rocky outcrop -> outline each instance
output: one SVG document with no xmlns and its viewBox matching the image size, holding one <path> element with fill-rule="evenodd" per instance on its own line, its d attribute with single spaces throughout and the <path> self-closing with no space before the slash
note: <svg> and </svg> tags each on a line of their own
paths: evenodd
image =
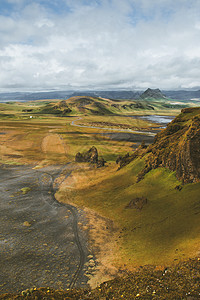
<svg viewBox="0 0 200 300">
<path fill-rule="evenodd" d="M 82 153 L 78 152 L 75 157 L 75 161 L 78 162 L 87 162 L 92 164 L 96 164 L 97 167 L 101 167 L 105 166 L 106 161 L 105 161 L 103 157 L 98 158 L 98 152 L 96 148 L 96 147 L 92 146 L 94 147 L 91 148 L 87 151 Z"/>
<path fill-rule="evenodd" d="M 118 170 L 119 169 L 120 169 L 125 166 L 138 157 L 142 157 L 142 156 L 147 153 L 146 152 L 147 146 L 146 147 L 145 142 L 142 142 L 140 146 L 130 155 L 128 154 L 130 153 L 128 153 L 123 156 L 118 156 L 116 160 L 116 164 L 120 165 L 119 166 Z"/>
<path fill-rule="evenodd" d="M 146 173 L 153 169 L 160 167 L 166 167 L 173 171 L 176 171 L 176 177 L 184 183 L 200 182 L 200 108 L 188 108 L 182 110 L 181 114 L 168 124 L 167 128 L 156 135 L 154 143 L 147 148 L 147 153 L 148 153 L 145 167 L 142 171 L 138 176 L 138 182 L 142 179 Z"/>
</svg>

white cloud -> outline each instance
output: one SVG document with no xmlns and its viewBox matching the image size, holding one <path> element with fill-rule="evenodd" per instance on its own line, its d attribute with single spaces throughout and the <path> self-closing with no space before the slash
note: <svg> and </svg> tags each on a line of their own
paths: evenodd
<svg viewBox="0 0 200 300">
<path fill-rule="evenodd" d="M 200 9 L 200 2 L 191 0 L 192 6 L 187 1 L 183 0 L 174 1 L 170 0 L 134 0 L 71 1 L 64 0 L 71 9 L 59 13 L 41 5 L 38 1 L 24 6 L 20 10 L 11 12 L 9 16 L 0 16 L 0 89 L 6 89 L 10 86 L 28 89 L 39 89 L 64 88 L 68 86 L 80 87 L 115 88 L 121 87 L 134 88 L 159 87 L 163 89 L 168 88 L 200 86 L 200 32 L 199 27 L 200 21 L 198 13 Z M 9 0 L 11 2 L 20 4 L 27 3 L 27 1 Z"/>
</svg>

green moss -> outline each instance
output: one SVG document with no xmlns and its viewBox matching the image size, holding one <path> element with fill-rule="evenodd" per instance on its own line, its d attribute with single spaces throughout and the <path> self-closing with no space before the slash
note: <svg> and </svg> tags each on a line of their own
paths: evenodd
<svg viewBox="0 0 200 300">
<path fill-rule="evenodd" d="M 24 195 L 31 191 L 31 188 L 27 187 L 22 188 L 20 189 L 23 195 Z"/>
</svg>

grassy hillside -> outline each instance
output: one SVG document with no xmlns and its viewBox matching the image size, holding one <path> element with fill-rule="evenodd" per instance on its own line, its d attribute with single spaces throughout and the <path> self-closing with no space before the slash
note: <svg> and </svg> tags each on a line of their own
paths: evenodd
<svg viewBox="0 0 200 300">
<path fill-rule="evenodd" d="M 61 188 L 58 196 L 61 201 L 71 201 L 77 205 L 95 210 L 101 215 L 113 220 L 119 229 L 118 242 L 119 249 L 115 263 L 132 265 L 145 264 L 163 264 L 167 262 L 171 262 L 195 255 L 199 252 L 200 228 L 199 216 L 200 212 L 199 197 L 200 192 L 199 171 L 199 120 L 200 108 L 192 108 L 185 110 L 162 131 L 156 137 L 154 143 L 145 150 L 141 150 L 142 154 L 120 170 L 112 164 L 98 171 L 90 169 L 81 168 L 75 171 Z M 179 164 L 183 158 L 182 166 L 188 178 L 194 177 L 193 183 L 183 185 L 176 177 L 176 172 L 170 170 L 170 160 L 177 157 Z M 148 172 L 143 172 L 148 165 L 150 159 L 157 162 L 156 168 L 148 168 Z M 143 174 L 143 179 L 138 183 L 138 175 Z M 164 162 L 161 160 L 162 154 L 165 158 Z"/>
<path fill-rule="evenodd" d="M 164 114 L 169 109 L 173 109 L 176 114 L 176 110 L 182 108 L 179 106 L 174 106 L 172 105 L 168 106 L 169 101 L 161 99 L 160 101 L 154 100 L 156 99 L 151 99 L 151 101 L 141 100 L 143 99 L 132 101 L 134 100 L 115 100 L 96 97 L 82 97 L 73 97 L 66 100 L 66 102 L 73 112 L 77 114 L 96 115 L 100 115 L 127 114 L 131 114 L 138 113 L 136 114 L 144 113 L 145 111 L 151 114 L 159 111 L 161 114 L 161 110 Z"/>
<path fill-rule="evenodd" d="M 177 185 L 181 184 L 176 178 L 174 173 L 164 168 L 159 168 L 148 173 L 140 183 L 136 183 L 137 175 L 144 165 L 144 159 L 138 159 L 119 171 L 105 168 L 97 172 L 90 170 L 82 170 L 76 171 L 66 183 L 68 187 L 67 190 L 63 184 L 57 196 L 60 201 L 68 201 L 72 198 L 72 202 L 79 206 L 88 207 L 96 211 L 100 214 L 114 221 L 117 225 L 119 229 L 118 243 L 121 250 L 117 254 L 115 264 L 121 264 L 137 265 L 144 264 L 164 264 L 187 257 L 195 254 L 199 248 L 200 236 L 199 237 L 200 227 L 199 217 L 200 209 L 199 203 L 200 183 L 185 185 L 181 191 L 175 189 Z M 130 201 L 138 197 L 143 197 L 147 198 L 147 203 L 142 209 L 130 208 L 126 208 Z M 71 184 L 72 189 L 69 189 L 69 181 Z"/>
<path fill-rule="evenodd" d="M 200 113 L 200 108 L 188 108 L 182 110 L 180 115 L 173 120 L 167 127 L 166 129 L 157 134 L 153 144 L 148 147 L 146 151 L 148 153 L 146 162 L 145 167 L 138 178 L 143 178 L 144 174 L 146 174 L 149 170 L 154 169 L 160 166 L 168 167 L 171 171 L 176 171 L 177 177 L 185 183 L 194 182 L 200 182 Z"/>
<path fill-rule="evenodd" d="M 81 96 L 75 96 L 77 97 L 72 97 L 66 100 L 41 100 L 25 102 L 16 102 L 0 103 L 0 109 L 1 117 L 20 118 L 25 118 L 33 115 L 38 118 L 38 117 L 48 115 L 54 115 L 58 117 L 71 116 L 77 115 L 100 116 L 124 115 L 131 114 L 170 114 L 175 115 L 179 112 L 181 108 L 186 107 L 183 105 L 172 104 L 169 100 L 165 99 L 152 99 L 126 100 L 114 100 L 97 97 Z"/>
</svg>

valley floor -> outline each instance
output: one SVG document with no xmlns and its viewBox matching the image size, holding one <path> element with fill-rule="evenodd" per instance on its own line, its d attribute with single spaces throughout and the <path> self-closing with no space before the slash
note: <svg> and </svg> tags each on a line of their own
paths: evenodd
<svg viewBox="0 0 200 300">
<path fill-rule="evenodd" d="M 130 153 L 142 142 L 151 143 L 162 125 L 136 118 L 121 116 L 85 116 L 60 117 L 35 114 L 32 118 L 20 108 L 18 114 L 12 116 L 8 114 L 0 122 L 0 172 L 1 178 L 0 185 L 2 192 L 0 198 L 2 208 L 0 213 L 1 229 L 1 256 L 0 293 L 25 291 L 21 295 L 1 295 L 0 299 L 11 299 L 29 296 L 30 299 L 86 299 L 160 299 L 191 299 L 199 297 L 199 258 L 200 226 L 199 219 L 200 207 L 199 203 L 200 183 L 193 183 L 183 186 L 174 173 L 164 168 L 159 168 L 148 173 L 141 182 L 137 182 L 137 175 L 143 169 L 145 162 L 142 157 L 136 159 L 122 169 L 115 162 L 118 156 Z M 99 156 L 104 158 L 107 162 L 105 167 L 97 168 L 86 163 L 81 164 L 73 163 L 77 152 L 88 151 L 93 145 L 98 149 Z M 130 205 L 137 198 L 146 199 L 143 206 L 139 209 Z M 71 122 L 80 118 L 75 127 Z M 86 289 L 87 290 L 70 290 L 74 287 Z M 88 290 L 88 284 L 96 289 Z M 50 288 L 38 289 L 43 285 Z M 114 280 L 105 283 L 109 278 Z M 59 292 L 60 288 L 67 290 Z M 104 130 L 105 124 L 109 129 Z M 181 186 L 180 191 L 176 186 Z"/>
</svg>

